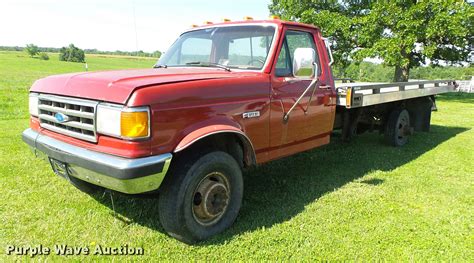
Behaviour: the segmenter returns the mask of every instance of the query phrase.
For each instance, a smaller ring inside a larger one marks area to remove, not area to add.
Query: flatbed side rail
[[[347,108],[356,108],[397,101],[419,97],[430,96],[443,93],[451,92],[455,90],[456,84],[455,80],[436,80],[434,81],[416,81],[406,82],[384,83],[377,84],[363,83],[340,83],[336,85],[337,93],[337,105],[346,107]]]

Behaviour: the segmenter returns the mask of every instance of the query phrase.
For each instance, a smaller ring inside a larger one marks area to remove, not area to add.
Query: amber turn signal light
[[[149,115],[148,111],[143,111],[127,112],[125,111],[121,113],[121,136],[128,138],[143,138],[149,136]]]

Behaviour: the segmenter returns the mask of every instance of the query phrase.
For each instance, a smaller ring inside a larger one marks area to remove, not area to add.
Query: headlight
[[[107,104],[99,104],[97,108],[97,132],[103,134],[126,139],[141,139],[150,137],[150,111],[148,107],[129,108],[117,105]]]
[[[38,106],[38,94],[36,93],[30,93],[29,96],[29,111],[30,115],[38,117],[39,113]]]

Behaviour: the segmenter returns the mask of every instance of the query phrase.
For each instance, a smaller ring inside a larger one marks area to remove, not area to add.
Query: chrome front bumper
[[[67,176],[72,176],[81,180],[110,189],[129,194],[135,194],[148,192],[158,189],[162,182],[168,170],[172,157],[170,153],[149,157],[130,159],[92,151],[69,144],[55,139],[37,132],[31,129],[28,129],[23,132],[22,137],[23,141],[29,145],[33,150],[36,156],[48,160],[52,159],[60,162],[66,164]]]

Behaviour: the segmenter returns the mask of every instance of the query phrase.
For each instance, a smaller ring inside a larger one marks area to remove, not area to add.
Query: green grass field
[[[259,167],[245,173],[245,193],[241,212],[232,228],[208,241],[194,246],[186,245],[166,235],[158,222],[157,199],[130,198],[108,193],[97,196],[89,196],[77,190],[65,180],[53,174],[49,165],[35,158],[21,139],[21,132],[28,127],[27,92],[34,80],[52,74],[85,70],[83,64],[59,62],[54,54],[49,61],[34,60],[19,52],[0,52],[0,223],[0,262],[29,259],[25,257],[6,255],[6,246],[13,245],[26,247],[40,245],[51,247],[60,244],[95,248],[96,243],[105,247],[126,245],[133,247],[143,247],[145,255],[139,256],[38,256],[34,259],[61,261],[65,259],[80,261],[113,260],[117,261],[196,260],[286,260],[290,259],[420,261],[474,261],[474,95],[451,94],[438,97],[438,112],[433,113],[431,133],[416,133],[405,147],[395,148],[381,144],[382,137],[377,134],[365,134],[349,144],[342,144],[336,136],[330,145]],[[151,67],[155,61],[121,58],[87,57],[90,70]]]

